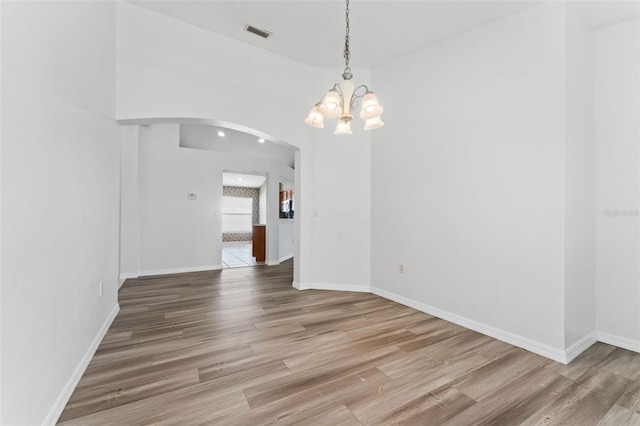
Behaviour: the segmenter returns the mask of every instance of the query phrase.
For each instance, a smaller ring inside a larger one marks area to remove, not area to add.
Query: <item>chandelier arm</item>
[[[354,89],[350,102],[350,110],[352,111],[356,110],[359,105],[359,103],[362,98],[365,94],[370,93],[370,92],[369,88],[365,85],[359,85]],[[364,93],[362,94],[357,94],[358,89],[364,89]]]
[[[352,96],[350,103],[350,109],[351,111],[355,111],[358,108],[360,99],[363,97],[361,96],[356,96],[355,93]]]
[[[354,95],[358,90],[363,88],[365,91],[362,95],[358,95],[361,97],[365,94],[369,92],[371,92],[367,86],[363,84],[358,86],[354,89]]]

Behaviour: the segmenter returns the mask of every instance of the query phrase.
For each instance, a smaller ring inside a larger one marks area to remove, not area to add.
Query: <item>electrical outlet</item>
[[[98,292],[99,292],[99,296],[103,296],[103,281],[100,281],[99,283],[99,287]]]
[[[405,265],[401,263],[400,265],[399,263],[399,272],[403,274],[405,273]]]

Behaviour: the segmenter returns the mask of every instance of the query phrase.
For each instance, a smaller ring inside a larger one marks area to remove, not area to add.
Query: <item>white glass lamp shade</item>
[[[379,116],[377,117],[371,118],[366,120],[364,130],[371,130],[379,128],[383,126],[384,124]]]
[[[342,113],[340,94],[334,89],[332,89],[325,96],[320,107],[320,110],[325,117],[332,118],[339,117]]]
[[[371,92],[367,92],[364,96],[362,100],[362,106],[360,114],[361,118],[366,120],[371,119],[378,117],[383,113],[383,109],[378,103],[377,97]]]
[[[351,126],[350,125],[350,121],[348,121],[338,120],[338,123],[336,129],[335,134],[352,134]]]
[[[324,117],[320,110],[320,105],[318,102],[311,110],[308,116],[305,120],[305,123],[313,127],[318,128],[323,128],[324,126],[323,121]]]

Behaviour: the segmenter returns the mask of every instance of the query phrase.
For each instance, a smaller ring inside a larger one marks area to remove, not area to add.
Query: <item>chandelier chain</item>
[[[345,64],[345,68],[343,76],[346,80],[351,78],[351,70],[349,64],[351,55],[350,52],[350,28],[349,11],[350,13],[349,4],[349,0],[346,0],[345,21],[346,19],[345,41],[344,54]]]

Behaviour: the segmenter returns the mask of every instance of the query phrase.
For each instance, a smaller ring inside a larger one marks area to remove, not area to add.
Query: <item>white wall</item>
[[[581,16],[580,3],[571,2],[566,4],[565,35],[566,98],[565,103],[566,137],[565,168],[565,293],[564,297],[565,309],[565,348],[569,348],[594,332],[595,328],[595,151],[594,134],[595,130],[594,103],[595,41],[594,32]],[[593,342],[587,340],[586,345]]]
[[[219,269],[221,265],[221,232],[222,160],[212,152],[179,148],[179,125],[175,124],[140,126],[139,155],[139,203],[140,207],[139,272],[144,275],[177,272],[181,270],[199,270]],[[196,193],[197,199],[188,200],[188,193]]]
[[[279,264],[279,210],[279,183],[281,179],[279,173],[281,164],[278,160],[270,159],[268,164],[269,168],[267,175],[267,208],[266,237],[267,241],[266,254],[266,261],[267,265],[275,265]]]
[[[261,224],[266,224],[267,212],[267,203],[266,184],[266,180],[259,189],[259,218],[258,222]]]
[[[564,75],[564,5],[547,2],[455,37],[373,70],[373,86],[383,99],[387,125],[372,135],[372,284],[376,292],[426,308],[477,329],[560,360],[564,347],[564,222],[565,218]],[[398,272],[400,263],[405,265],[405,274]]]
[[[153,117],[193,117],[217,120],[250,128],[291,144],[302,150],[296,158],[296,221],[300,227],[295,249],[308,259],[296,263],[294,279],[304,287],[315,283],[366,286],[370,283],[370,171],[368,135],[355,135],[351,138],[338,138],[330,129],[320,130],[308,128],[303,121],[310,108],[340,77],[342,70],[314,70],[310,67],[211,32],[150,11],[129,3],[118,3],[118,102],[117,109],[120,120]],[[278,262],[277,238],[268,245],[269,262]],[[367,82],[370,74],[355,70],[357,82]],[[339,192],[338,182],[357,195],[335,194]],[[317,219],[312,216],[313,208],[319,211]],[[286,80],[288,90],[282,90],[282,82]],[[276,203],[278,194],[274,187]]]
[[[281,219],[279,225],[279,261],[281,262],[289,259],[294,256],[294,220],[286,219]]]
[[[371,133],[363,131],[364,121],[356,116],[352,123],[352,135],[334,135],[336,119],[325,119],[324,130],[314,129],[312,136],[313,178],[312,259],[313,288],[333,288],[333,284],[340,284],[342,288],[347,288],[368,291],[371,281]],[[314,89],[317,96],[316,102],[336,83],[341,79],[342,70],[335,68],[316,68],[313,73]],[[366,84],[374,90],[382,90],[370,84],[371,76],[369,70],[353,69],[353,81],[355,85]],[[296,181],[296,221],[298,217],[299,195],[308,196],[304,188],[300,188]],[[380,102],[384,105],[385,99],[381,98]]]
[[[597,331],[606,341],[640,351],[640,303],[638,262],[640,257],[638,214],[639,202],[638,188],[640,184],[638,138],[640,134],[639,120],[640,114],[639,58],[640,42],[638,19],[600,29],[596,34],[596,70],[595,74],[596,136],[596,280]]]
[[[138,276],[139,256],[139,236],[140,216],[138,170],[139,136],[138,126],[121,126],[120,131],[121,156],[120,179],[120,284],[121,286],[126,278],[134,278]]]
[[[2,330],[2,316],[0,313],[0,422],[3,418],[2,409],[3,400],[2,395],[2,366],[3,368],[2,359],[2,340],[1,336]],[[2,102],[0,102],[0,188],[2,188],[2,133]],[[2,244],[0,239],[0,308],[2,305]],[[2,234],[2,227],[3,223],[2,218],[2,198],[0,195],[0,238]],[[1,29],[2,17],[2,4],[0,4],[0,46],[2,46],[2,33]],[[0,53],[0,82],[2,79],[2,56]],[[0,99],[2,99],[2,84],[0,84]]]
[[[11,425],[54,423],[117,310],[119,207],[119,148],[115,121],[115,4],[108,2],[2,2],[2,259],[2,366],[2,424]],[[104,281],[104,296],[98,294],[98,281]]]
[[[127,2],[118,2],[118,14],[117,114],[120,119],[164,117],[191,117],[213,119],[245,126],[286,141],[296,146],[302,146],[308,142],[310,131],[303,121],[308,111],[306,97],[313,98],[308,88],[310,67],[215,33],[148,10]],[[283,78],[287,81],[288,90],[282,90]],[[300,120],[291,119],[300,116]]]

